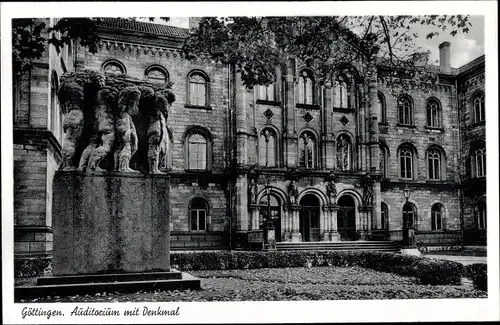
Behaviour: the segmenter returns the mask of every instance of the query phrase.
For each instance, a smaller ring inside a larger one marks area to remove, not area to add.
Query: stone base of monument
[[[16,296],[42,295],[43,292],[61,296],[77,292],[93,293],[102,291],[111,292],[116,291],[131,292],[135,290],[162,289],[199,289],[201,281],[185,273],[181,273],[170,269],[170,257],[169,176],[164,174],[112,173],[105,172],[89,174],[72,171],[58,171],[55,175],[53,183],[53,276],[38,279],[38,286],[16,288]]]
[[[169,290],[196,290],[200,289],[200,280],[190,274],[173,269],[167,272],[126,273],[120,274],[93,274],[83,275],[42,277],[37,279],[37,285],[16,287],[14,296],[16,301],[37,297],[58,296],[69,296],[102,293],[131,293],[140,291]]]
[[[410,248],[406,247],[408,248],[401,248],[401,254],[407,255],[420,256],[421,254],[421,252],[416,248]]]

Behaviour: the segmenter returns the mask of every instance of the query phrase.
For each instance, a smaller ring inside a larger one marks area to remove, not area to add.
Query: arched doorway
[[[268,195],[264,195],[261,199],[259,203],[260,208],[261,224],[265,220],[269,220],[270,216],[272,218],[275,231],[275,238],[276,242],[281,242],[281,206],[279,201],[274,195],[270,194]]]
[[[356,224],[355,217],[356,219],[355,208],[355,204],[354,199],[348,195],[344,195],[338,200],[337,204],[339,207],[337,215],[337,227],[340,237],[341,241],[354,241],[357,239],[356,232]]]
[[[414,228],[415,224],[416,210],[415,206],[411,203],[407,202],[403,207],[403,246],[409,246],[413,245],[414,239]]]
[[[320,204],[319,200],[315,195],[311,194],[307,194],[301,199],[299,204],[301,208],[300,213],[300,223],[299,228],[302,235],[302,241],[306,242],[311,241],[320,241],[320,227],[319,223],[320,213]]]

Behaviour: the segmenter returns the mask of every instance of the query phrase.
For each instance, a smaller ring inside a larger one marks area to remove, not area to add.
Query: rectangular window
[[[191,210],[191,230],[194,231],[205,231],[206,229],[206,210],[197,209],[195,210]]]
[[[409,157],[401,157],[401,177],[407,179],[411,179],[412,177],[412,159]]]
[[[206,169],[206,144],[204,143],[190,143],[189,146],[189,168],[192,169]]]
[[[206,106],[206,93],[205,84],[203,83],[199,83],[191,82],[190,85],[190,104],[196,106]]]

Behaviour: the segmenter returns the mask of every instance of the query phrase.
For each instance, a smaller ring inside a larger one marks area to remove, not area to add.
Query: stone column
[[[297,149],[298,143],[297,141],[298,137],[296,130],[295,119],[296,110],[295,109],[295,59],[289,59],[287,65],[285,77],[285,85],[284,89],[285,93],[284,98],[283,122],[284,140],[284,165],[288,167],[296,167],[298,164]]]
[[[360,239],[363,240],[367,240],[369,237],[368,224],[369,226],[368,219],[368,218],[373,208],[369,207],[360,207],[358,208],[359,220],[359,227],[358,225],[356,226],[357,230],[360,235]]]
[[[246,174],[240,174],[236,180],[236,210],[237,218],[236,222],[238,231],[244,231],[248,230],[249,226],[248,212],[248,180]]]
[[[283,211],[284,212],[282,217],[284,222],[284,232],[282,240],[283,241],[287,242],[290,241],[291,231],[290,212],[288,206],[284,206]]]
[[[252,204],[250,208],[251,210],[251,225],[252,225],[251,229],[254,230],[259,230],[260,228],[260,214],[258,205]]]
[[[340,241],[340,236],[338,232],[337,223],[337,218],[338,206],[334,205],[333,205],[329,207],[329,208],[331,216],[330,221],[331,221],[330,232],[331,241],[336,242]]]
[[[248,107],[247,98],[247,90],[242,81],[241,77],[241,73],[237,72],[235,80],[235,112],[236,132],[237,154],[237,166],[245,166],[248,162],[248,137],[249,133],[248,126],[247,105]]]
[[[331,215],[327,207],[323,207],[321,210],[320,215],[320,227],[321,241],[330,241],[330,230],[329,232],[330,224],[330,219]]]
[[[300,206],[296,205],[294,205],[290,207],[292,212],[292,226],[291,241],[294,242],[300,242],[303,240],[302,239],[300,231],[300,223],[299,225],[300,219],[299,214],[300,210]]]

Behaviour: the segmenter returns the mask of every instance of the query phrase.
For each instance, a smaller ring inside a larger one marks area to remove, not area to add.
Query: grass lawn
[[[194,291],[177,291],[141,292],[126,294],[120,294],[106,293],[94,295],[62,297],[50,297],[43,299],[29,300],[26,302],[144,302],[179,301],[266,301],[289,300],[357,300],[380,299],[418,299],[441,298],[487,298],[486,292],[475,290],[468,281],[458,286],[433,286],[421,285],[417,279],[355,267],[316,267],[314,268],[292,268],[237,270],[195,271],[188,272],[201,279],[202,290]]]
[[[424,254],[425,255],[441,255],[460,256],[471,256],[486,257],[487,253],[486,249],[470,249],[466,248],[462,250],[431,250]]]

